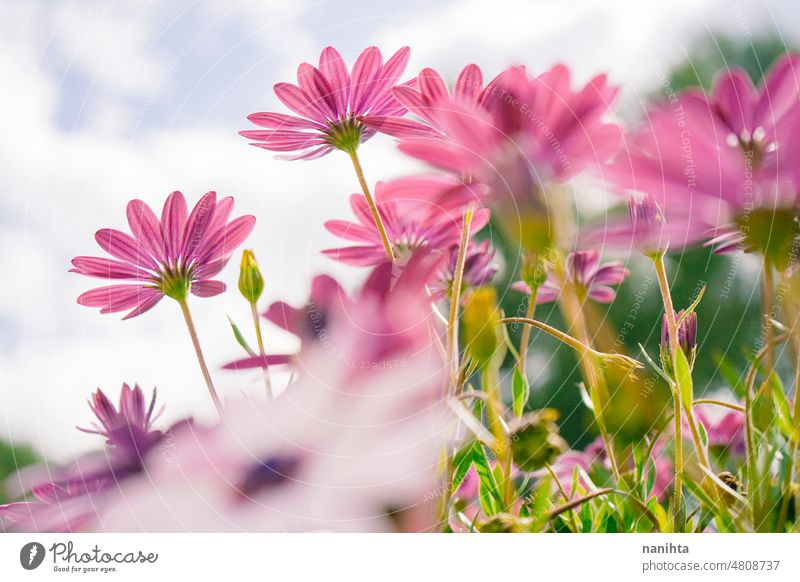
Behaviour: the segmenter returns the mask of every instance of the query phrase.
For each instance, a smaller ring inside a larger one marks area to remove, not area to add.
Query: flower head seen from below
[[[567,279],[589,298],[599,303],[610,303],[614,300],[616,293],[612,287],[621,284],[629,274],[628,269],[624,267],[622,263],[617,261],[601,264],[599,253],[595,250],[573,252],[567,258]],[[536,300],[537,304],[544,304],[558,300],[564,283],[556,273],[549,272],[545,281],[538,290]],[[531,293],[528,284],[523,281],[519,281],[511,285],[515,290],[525,293]]]
[[[375,200],[396,259],[407,260],[414,251],[424,247],[432,251],[444,251],[459,243],[464,214],[469,204],[474,198],[473,189],[452,178],[422,176],[397,179],[390,182],[377,184],[375,190]],[[326,230],[341,238],[358,244],[354,246],[326,250],[322,253],[345,263],[360,266],[378,265],[386,259],[380,234],[373,219],[364,196],[355,193],[351,198],[351,206],[357,222],[334,220],[325,223]],[[480,209],[475,212],[471,232],[477,232],[487,224],[489,217],[489,210]]]
[[[492,280],[498,271],[498,265],[495,261],[496,250],[491,245],[489,239],[481,242],[470,241],[466,247],[462,285],[462,297],[465,290],[491,284]],[[458,258],[459,246],[453,246],[446,253],[447,259],[439,273],[437,278],[430,286],[430,290],[434,298],[451,295]]]
[[[253,141],[253,145],[275,152],[296,152],[288,155],[287,159],[317,159],[337,149],[351,153],[361,144],[377,132],[369,126],[371,117],[402,116],[406,109],[395,98],[392,91],[406,67],[409,57],[409,48],[403,47],[384,63],[380,50],[374,46],[366,49],[358,56],[350,72],[340,53],[332,47],[325,48],[321,54],[318,68],[306,62],[299,65],[297,73],[298,84],[279,83],[273,88],[279,100],[296,115],[277,113],[254,113],[247,119],[264,129],[241,131],[240,135]]]
[[[646,121],[610,165],[607,174],[626,196],[629,191],[646,192],[660,205],[671,228],[684,230],[682,240],[673,235],[673,242],[683,248],[705,239],[719,254],[742,249],[781,257],[800,232],[797,221],[798,205],[797,185],[800,181],[800,86],[796,83],[800,70],[800,57],[786,54],[766,74],[757,88],[744,70],[736,68],[723,71],[710,92],[688,89],[676,95],[674,100],[651,107]]]
[[[122,283],[97,288],[82,294],[78,299],[79,304],[100,309],[102,314],[127,311],[126,319],[140,315],[153,307],[165,296],[184,302],[189,293],[202,297],[214,296],[225,291],[225,284],[214,279],[228,262],[233,252],[250,235],[256,219],[248,214],[229,221],[233,205],[233,197],[218,199],[215,192],[207,192],[189,213],[184,195],[176,191],[168,196],[159,219],[148,205],[140,200],[132,200],[127,206],[127,216],[132,235],[110,228],[99,230],[95,236],[96,241],[112,258],[81,256],[72,259],[73,272],[100,279],[126,281]]]
[[[438,167],[490,185],[495,195],[500,196],[507,191],[521,201],[547,182],[561,180],[577,175],[589,167],[603,162],[616,152],[623,136],[617,124],[607,122],[606,117],[619,89],[608,84],[605,75],[599,75],[578,91],[572,90],[570,70],[561,64],[534,78],[524,67],[516,66],[506,69],[484,87],[480,70],[475,67],[465,68],[451,96],[443,82],[433,71],[423,71],[418,80],[418,90],[401,88],[394,91],[398,98],[432,127],[434,136],[401,136],[400,150]]]

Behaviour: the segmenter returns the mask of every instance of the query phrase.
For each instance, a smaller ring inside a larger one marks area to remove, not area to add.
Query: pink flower
[[[710,244],[718,245],[719,253],[739,249],[746,237],[738,222],[744,216],[752,216],[754,211],[790,208],[797,205],[796,185],[800,176],[800,89],[797,84],[799,57],[786,55],[766,75],[761,87],[755,88],[743,70],[733,69],[722,73],[710,95],[694,88],[679,94],[673,102],[658,105],[650,111],[646,122],[609,168],[608,176],[623,189],[647,193],[662,208],[666,222],[678,231],[671,237],[674,245],[687,246],[709,237],[704,233],[712,229]]]
[[[523,67],[512,67],[504,71],[483,88],[478,67],[466,67],[452,96],[446,91],[440,78],[430,71],[418,79],[419,94],[404,89],[396,90],[396,96],[427,122],[433,130],[433,136],[402,137],[399,147],[404,152],[438,167],[489,185],[496,197],[508,193],[522,201],[548,182],[567,179],[607,160],[618,148],[622,136],[620,127],[604,120],[618,89],[608,86],[604,75],[593,78],[580,92],[570,88],[570,73],[566,67],[559,65],[537,77],[531,77]]]
[[[98,434],[106,438],[106,451],[87,454],[65,469],[54,472],[47,468],[47,481],[32,484],[29,491],[36,501],[18,502],[0,506],[0,523],[8,523],[12,529],[45,532],[65,532],[81,530],[92,526],[98,520],[98,512],[104,509],[109,492],[145,468],[145,459],[163,438],[162,432],[152,428],[161,411],[155,413],[156,390],[148,405],[138,384],[132,389],[124,383],[117,408],[99,388],[89,403],[99,422],[93,430],[79,429],[85,432]]]
[[[473,189],[452,178],[424,176],[403,178],[386,183],[378,182],[375,188],[375,201],[397,259],[406,259],[416,250],[424,247],[433,251],[444,251],[459,242],[466,207],[474,198]],[[360,244],[353,246],[324,250],[324,254],[348,264],[361,266],[376,265],[385,261],[386,256],[381,239],[364,196],[360,194],[353,194],[350,200],[357,222],[334,220],[325,223],[325,227],[334,235]],[[485,208],[475,211],[471,231],[476,233],[488,222],[489,212]]]
[[[474,288],[491,283],[498,270],[498,266],[494,260],[495,256],[495,250],[487,239],[479,243],[470,240],[466,248],[462,287],[462,297],[464,297],[463,291],[468,288]],[[457,245],[446,251],[447,259],[439,273],[437,279],[430,286],[430,291],[436,299],[449,295],[452,290],[454,276],[458,258],[459,249]]]
[[[445,137],[444,129],[439,119],[442,112],[452,107],[453,102],[478,108],[483,100],[483,76],[479,66],[470,63],[460,72],[451,93],[444,78],[436,71],[430,68],[422,69],[414,84],[395,87],[393,92],[398,101],[412,113],[424,120],[420,121],[396,116],[378,117],[370,118],[367,123],[371,128],[396,137],[428,136],[432,137],[436,136]]]
[[[618,261],[600,264],[600,256],[596,250],[572,252],[567,258],[567,278],[591,299],[600,303],[610,303],[614,300],[616,293],[612,287],[621,284],[630,272]],[[563,284],[558,275],[551,271],[538,291],[536,303],[541,304],[553,302],[559,298]],[[512,288],[523,293],[530,293],[530,289],[524,281],[519,281],[512,284]]]
[[[298,152],[285,159],[317,159],[335,149],[351,152],[376,133],[369,125],[371,118],[402,115],[406,110],[393,96],[392,91],[408,63],[409,49],[405,46],[384,63],[379,48],[369,47],[359,55],[350,73],[339,51],[329,46],[320,54],[319,69],[308,63],[299,64],[297,75],[298,85],[279,83],[273,88],[279,100],[298,116],[275,113],[253,113],[247,119],[265,129],[242,131],[241,135],[254,141],[253,145],[275,152]]]
[[[133,199],[127,206],[127,218],[133,236],[115,229],[100,229],[95,236],[97,243],[114,258],[104,258],[81,256],[73,259],[71,272],[107,280],[123,280],[128,282],[94,289],[78,296],[78,304],[100,308],[102,314],[130,310],[125,319],[140,315],[155,306],[165,295],[177,300],[184,300],[189,292],[200,297],[213,296],[225,291],[225,284],[213,279],[225,266],[234,250],[245,240],[254,227],[255,217],[248,215],[229,221],[234,199],[229,197],[218,200],[214,192],[207,192],[189,214],[183,194],[176,191],[169,195],[165,203],[160,220],[145,202]]]
[[[696,406],[696,415],[706,428],[709,446],[731,455],[742,458],[746,452],[744,413],[734,410],[727,410],[723,412],[713,409],[719,407],[704,406]]]
[[[438,461],[443,446],[451,443],[452,420],[440,396],[443,366],[431,346],[409,350],[407,342],[394,342],[385,364],[361,370],[361,363],[372,357],[366,349],[381,339],[370,334],[381,327],[373,323],[368,332],[363,328],[377,313],[366,296],[353,313],[341,314],[330,323],[331,344],[313,343],[304,351],[296,379],[281,397],[266,404],[244,399],[228,403],[225,422],[204,429],[191,425],[174,432],[169,445],[170,455],[157,455],[147,465],[147,474],[125,481],[103,508],[103,527],[109,531],[388,531],[397,529],[398,518],[413,512],[424,518],[412,526],[420,530],[432,527],[435,519],[429,499],[439,480]],[[405,302],[391,307],[417,310],[413,303]],[[393,332],[396,337],[410,332],[402,329]],[[394,288],[407,285],[397,280]]]

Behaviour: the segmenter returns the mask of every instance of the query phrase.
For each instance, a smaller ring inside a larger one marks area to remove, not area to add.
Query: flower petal
[[[69,270],[86,276],[106,279],[148,279],[151,274],[130,263],[110,259],[84,256],[79,256],[72,259],[72,265],[76,268]]]
[[[181,192],[175,191],[169,195],[163,207],[161,221],[168,263],[177,261],[182,249],[182,243],[183,233],[187,218],[188,212],[186,200]]]
[[[191,293],[196,296],[201,297],[211,297],[222,293],[226,290],[226,286],[224,282],[213,280],[204,280],[193,282],[191,286]]]
[[[359,56],[355,63],[352,71],[350,103],[350,112],[357,116],[367,111],[365,105],[374,97],[373,92],[382,68],[382,55],[377,47],[371,46],[364,50]]]
[[[128,222],[134,237],[150,254],[157,262],[163,262],[165,257],[165,248],[163,235],[160,223],[154,212],[147,204],[140,200],[134,199],[129,202],[126,211]]]
[[[323,50],[320,57],[319,68],[327,80],[331,87],[338,116],[345,115],[347,111],[350,93],[350,76],[346,65],[340,53],[334,48],[329,46]]]

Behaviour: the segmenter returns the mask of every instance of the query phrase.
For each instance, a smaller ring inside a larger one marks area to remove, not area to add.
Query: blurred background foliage
[[[716,256],[707,248],[695,248],[669,254],[668,267],[676,309],[687,307],[705,284],[706,291],[698,310],[698,355],[694,372],[696,396],[730,388],[720,371],[719,360],[725,358],[737,375],[742,373],[760,335],[760,298],[759,263],[752,256],[742,255]],[[658,359],[663,308],[651,263],[636,256],[626,261],[632,274],[619,288],[616,300],[609,306],[594,304],[587,306],[587,316],[593,327],[599,348],[640,356],[639,344],[643,345],[653,359]],[[578,388],[581,378],[574,352],[545,334],[534,332],[529,354],[528,375],[531,385],[529,408],[554,407],[561,412],[560,426],[562,434],[573,448],[581,448],[596,436],[590,412],[582,402]],[[749,73],[754,82],[758,82],[774,60],[788,49],[779,37],[754,38],[743,40],[712,36],[697,42],[685,63],[673,70],[669,77],[670,88],[677,92],[691,86],[711,88],[719,71],[727,67],[740,66]],[[653,407],[668,404],[657,390],[657,405],[653,395],[627,394],[620,405],[629,410],[653,413]],[[524,315],[525,299],[521,294],[511,291],[503,297],[502,306],[507,315]],[[565,325],[555,304],[537,307],[536,317],[562,329]],[[514,263],[514,259],[501,241],[499,251],[508,266]],[[507,268],[504,281],[498,281],[499,288],[519,278]],[[504,376],[509,384],[513,361],[508,357]],[[653,102],[663,98],[663,92],[656,90],[649,94]],[[518,346],[520,329],[511,329],[512,341]],[[603,261],[618,258],[609,255]]]

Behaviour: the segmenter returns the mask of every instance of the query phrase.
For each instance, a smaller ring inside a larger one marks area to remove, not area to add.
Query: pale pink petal
[[[110,259],[82,256],[72,259],[72,264],[75,268],[69,271],[88,276],[105,279],[146,279],[152,276],[150,273],[139,268],[129,263]]]
[[[201,197],[193,209],[187,220],[185,230],[183,236],[183,250],[181,254],[185,261],[194,256],[194,252],[197,247],[202,241],[213,218],[216,206],[216,192],[210,191]]]
[[[127,207],[127,216],[130,227],[134,237],[151,255],[155,259],[159,261],[163,261],[165,252],[163,235],[159,221],[155,214],[147,204],[140,200],[135,199],[130,201]]]
[[[289,83],[277,83],[274,87],[274,91],[279,100],[287,107],[299,115],[313,120],[323,124],[327,123],[327,118],[324,112],[318,107],[313,104],[309,95],[305,93],[302,89]]]
[[[458,77],[453,90],[454,96],[472,99],[476,99],[483,86],[483,78],[481,70],[476,64],[469,64],[463,69]]]
[[[301,63],[298,68],[297,76],[299,85],[307,95],[311,98],[312,102],[317,108],[321,110],[328,119],[338,119],[338,108],[333,95],[333,89],[320,71],[308,63]]]
[[[324,227],[332,234],[346,240],[361,242],[374,242],[378,234],[377,229],[364,226],[364,225],[342,220],[331,220],[324,223]]]
[[[152,269],[158,266],[142,245],[130,235],[121,231],[113,229],[100,229],[95,235],[95,239],[101,248],[114,257],[123,261],[146,268]]]
[[[161,220],[166,251],[168,260],[176,260],[179,256],[182,250],[182,243],[183,233],[188,214],[188,210],[185,198],[181,192],[175,191],[169,195],[164,205]]]
[[[191,290],[192,294],[199,297],[211,297],[223,293],[227,287],[224,282],[213,280],[200,280],[192,283]]]
[[[279,113],[264,112],[250,114],[247,119],[256,125],[270,129],[291,130],[299,129],[306,130],[310,129],[317,130],[325,130],[326,126],[320,123],[310,120],[302,118]]]
[[[366,49],[360,54],[355,63],[352,71],[350,105],[350,110],[353,114],[358,115],[366,111],[364,106],[373,96],[373,90],[378,80],[379,74],[382,68],[382,59],[380,51],[377,47],[371,46]]]
[[[329,46],[322,51],[320,58],[319,68],[327,79],[333,92],[333,96],[336,107],[337,117],[345,115],[347,111],[350,93],[350,76],[346,65],[340,53],[334,48]]]

